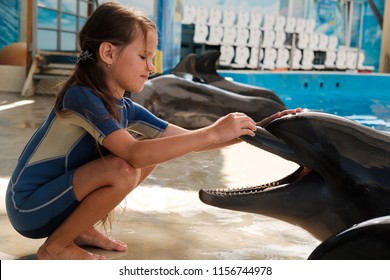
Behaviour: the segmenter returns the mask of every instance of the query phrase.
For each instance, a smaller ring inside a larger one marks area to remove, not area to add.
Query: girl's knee
[[[115,177],[115,181],[119,184],[124,186],[130,190],[128,191],[130,191],[136,187],[141,175],[141,170],[135,168],[127,162],[124,160],[118,157],[114,157],[113,159],[112,157],[111,168],[112,168],[114,172],[113,173]]]

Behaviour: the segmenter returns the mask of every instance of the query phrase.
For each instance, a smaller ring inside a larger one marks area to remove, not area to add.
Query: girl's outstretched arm
[[[232,145],[238,143],[242,142],[241,141],[238,137],[229,141],[217,143],[214,143],[203,147],[197,150],[194,151],[196,152],[200,152],[212,150],[221,148]],[[166,137],[183,134],[188,132],[192,130],[189,130],[173,124],[169,124],[167,128],[164,132],[161,137]]]
[[[154,139],[148,139],[139,141],[133,138],[126,130],[122,129],[116,131],[108,135],[103,141],[103,145],[114,154],[123,159],[136,168],[142,168],[147,166],[154,165],[173,159],[193,151],[195,151],[210,145],[219,145],[237,138],[243,135],[248,135],[255,136],[256,124],[251,118],[242,113],[231,113],[219,119],[212,125],[199,129],[191,131],[183,131],[183,133],[178,134]]]
[[[293,114],[295,114],[301,112],[302,110],[301,108],[298,108],[294,109],[290,109],[278,112],[256,123],[257,126],[259,126],[263,127],[271,121],[286,115]],[[197,150],[198,151],[205,151],[222,148],[231,145],[236,144],[242,142],[240,139],[236,138],[226,142],[216,143],[214,143],[210,145],[205,146]],[[181,134],[185,133],[189,131],[181,127],[171,124],[170,123],[163,135],[163,137],[165,136],[169,136]]]

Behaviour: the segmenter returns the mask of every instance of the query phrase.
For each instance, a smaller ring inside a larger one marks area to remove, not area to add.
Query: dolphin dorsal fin
[[[176,75],[180,76],[184,73],[195,75],[196,73],[195,62],[196,64],[196,55],[192,53],[185,57],[173,68],[172,73]]]
[[[206,53],[197,59],[196,62],[195,68],[198,73],[212,75],[219,75],[217,74],[216,65],[218,60],[221,54],[219,51],[211,51]]]

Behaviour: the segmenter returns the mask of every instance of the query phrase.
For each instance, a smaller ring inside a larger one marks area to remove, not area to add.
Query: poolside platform
[[[104,251],[88,248],[111,259],[134,260],[151,260],[155,259],[168,260],[249,260],[266,259],[271,260],[290,259],[297,260],[306,259],[319,242],[301,228],[264,216],[215,208],[204,204],[198,199],[198,192],[201,188],[216,187],[240,187],[265,183],[277,179],[295,170],[295,164],[244,143],[216,151],[186,155],[161,165],[135,190],[127,198],[116,210],[112,230],[107,234],[128,244],[128,251],[124,253]],[[25,98],[17,93],[2,93],[0,95],[0,226],[0,259],[36,259],[35,253],[44,240],[35,240],[24,238],[13,229],[7,218],[4,202],[5,191],[11,174],[20,153],[29,138],[43,121],[54,102],[54,97],[41,95]]]

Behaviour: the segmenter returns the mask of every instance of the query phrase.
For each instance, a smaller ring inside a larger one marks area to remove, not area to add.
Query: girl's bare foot
[[[77,237],[74,242],[78,245],[81,246],[93,246],[106,250],[110,250],[123,252],[127,250],[127,245],[120,241],[111,239],[98,231],[94,228],[92,228],[92,229],[85,233]]]
[[[107,259],[103,256],[91,253],[81,248],[74,243],[58,251],[50,250],[45,242],[39,249],[37,253],[37,259],[40,260],[102,260]]]

